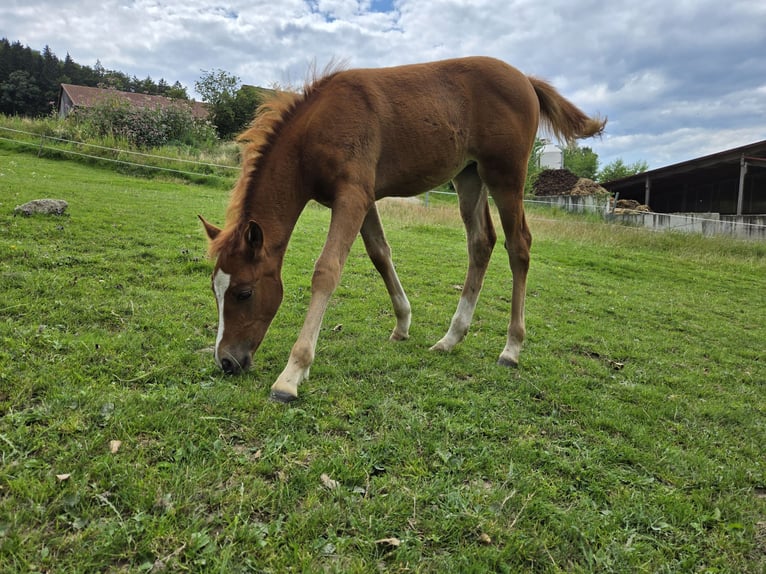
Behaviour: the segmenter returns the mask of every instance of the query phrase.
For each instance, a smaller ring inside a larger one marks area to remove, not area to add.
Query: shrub
[[[84,133],[93,138],[111,138],[124,139],[132,146],[143,149],[160,147],[166,145],[186,145],[196,147],[207,147],[216,141],[215,128],[208,122],[195,119],[190,109],[182,103],[167,107],[141,108],[133,106],[125,100],[116,96],[105,98],[90,108],[79,108],[69,115],[66,121],[81,128]]]

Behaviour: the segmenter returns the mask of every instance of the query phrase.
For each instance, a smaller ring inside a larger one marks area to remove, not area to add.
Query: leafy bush
[[[195,119],[189,109],[181,103],[169,107],[139,108],[118,97],[110,97],[102,100],[90,108],[78,108],[66,118],[67,122],[80,127],[87,136],[97,138],[112,137],[125,140],[132,146],[143,149],[155,148],[167,145],[188,145],[196,147],[207,147],[216,141],[215,129],[210,123]]]
[[[598,182],[602,183],[617,180],[644,172],[648,170],[649,166],[647,162],[642,159],[631,164],[626,164],[620,157],[601,168],[597,176]]]

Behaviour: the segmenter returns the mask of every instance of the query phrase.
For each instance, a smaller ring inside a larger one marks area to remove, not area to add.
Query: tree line
[[[33,117],[40,117],[50,114],[55,107],[61,83],[65,83],[93,87],[111,88],[122,91],[164,96],[172,98],[189,100],[186,88],[177,81],[171,85],[163,79],[156,82],[150,77],[142,79],[118,71],[105,69],[98,60],[93,67],[76,63],[69,54],[62,60],[46,45],[42,52],[30,48],[17,41],[12,42],[3,37],[0,41],[0,114]]]

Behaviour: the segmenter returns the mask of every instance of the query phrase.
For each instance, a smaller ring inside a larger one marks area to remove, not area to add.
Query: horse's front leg
[[[411,307],[394,267],[389,246],[387,242],[376,206],[373,204],[367,214],[361,229],[361,233],[368,255],[384,282],[392,302],[397,322],[390,339],[395,341],[408,339],[411,320]]]
[[[338,285],[343,267],[356,236],[359,232],[366,213],[372,203],[360,194],[348,199],[340,197],[333,204],[329,233],[321,254],[315,265],[311,286],[311,296],[307,314],[298,338],[292,349],[286,366],[271,388],[271,398],[280,402],[289,402],[298,398],[298,385],[308,377],[310,368],[314,360],[315,350],[323,317],[332,294]]]

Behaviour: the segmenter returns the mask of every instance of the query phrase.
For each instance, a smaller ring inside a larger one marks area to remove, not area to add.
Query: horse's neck
[[[309,200],[297,195],[293,197],[264,198],[253,205],[248,214],[248,220],[256,221],[261,227],[264,235],[264,243],[272,253],[283,256],[298,219]]]
[[[261,225],[264,233],[264,241],[273,251],[284,253],[294,228],[302,212],[310,198],[300,178],[301,171],[297,156],[297,151],[291,143],[289,138],[276,142],[261,159],[255,179],[251,182],[250,197],[245,199],[247,216]]]

